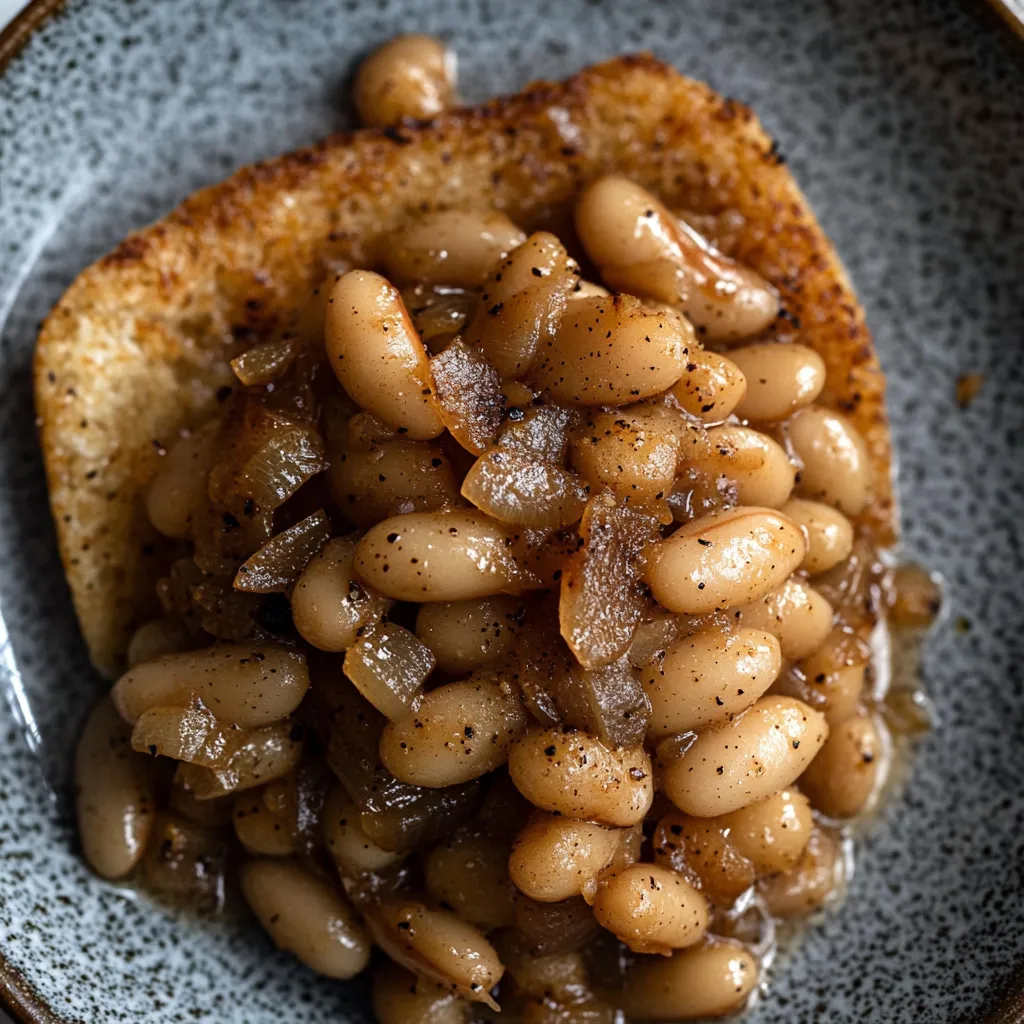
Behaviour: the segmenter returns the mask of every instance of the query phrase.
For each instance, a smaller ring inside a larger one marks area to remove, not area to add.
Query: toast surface
[[[78,276],[41,328],[35,359],[35,390],[51,503],[67,578],[93,662],[108,676],[119,672],[132,630],[156,611],[154,587],[171,550],[147,523],[141,498],[167,444],[209,416],[232,377],[227,361],[301,305],[328,268],[374,264],[380,241],[416,212],[449,208],[498,208],[527,229],[543,226],[569,233],[571,202],[584,184],[613,170],[632,178],[689,218],[727,253],[754,269],[779,289],[785,310],[767,334],[811,346],[824,358],[829,374],[821,402],[844,410],[867,439],[875,470],[875,498],[861,520],[882,546],[892,541],[895,527],[883,378],[859,304],[838,258],[754,113],[647,55],[620,58],[586,69],[563,83],[535,83],[516,96],[447,113],[430,122],[333,136],[314,146],[242,170],[220,184],[196,193],[163,220],[135,234]]]

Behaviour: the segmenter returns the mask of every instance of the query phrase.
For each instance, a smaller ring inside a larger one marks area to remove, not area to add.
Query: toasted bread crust
[[[248,168],[188,199],[165,219],[125,240],[116,250],[81,273],[42,326],[35,357],[35,390],[52,507],[67,577],[92,659],[106,675],[120,670],[131,631],[154,612],[154,584],[170,549],[147,524],[140,496],[158,466],[160,446],[211,414],[219,388],[232,381],[226,360],[240,351],[239,338],[271,326],[282,311],[299,303],[328,266],[372,263],[380,240],[416,211],[439,208],[500,208],[525,227],[569,224],[572,199],[587,181],[614,170],[633,178],[715,235],[725,250],[775,284],[787,310],[770,332],[814,347],[826,361],[829,379],[822,401],[844,409],[866,437],[875,463],[875,500],[862,520],[882,545],[892,540],[894,527],[884,381],[860,307],[837,257],[753,112],[643,54],[597,65],[560,84],[536,83],[517,96],[446,114],[430,122],[335,136],[319,144]]]

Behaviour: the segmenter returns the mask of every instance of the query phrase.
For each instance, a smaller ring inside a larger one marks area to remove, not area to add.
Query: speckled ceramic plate
[[[643,47],[755,106],[789,159],[860,289],[889,378],[907,554],[944,574],[948,606],[924,656],[924,680],[939,710],[940,724],[918,749],[905,793],[888,805],[864,847],[845,907],[811,932],[791,960],[772,971],[772,994],[750,1013],[750,1023],[815,1021],[902,1024],[982,1019],[999,1003],[1024,959],[1024,583],[1024,73],[1014,41],[985,9],[946,0],[722,0],[704,3],[442,0],[431,4],[390,0],[251,0],[247,2],[93,0],[68,4],[37,27],[0,80],[0,786],[0,989],[27,1020],[259,1023],[368,1020],[364,989],[320,980],[246,928],[195,924],[89,875],[79,858],[70,814],[68,760],[82,717],[102,685],[88,667],[56,556],[33,427],[28,368],[38,322],[78,271],[127,233],[241,164],[310,141],[345,122],[344,85],[359,54],[399,30],[422,29],[449,38],[461,55],[463,91],[472,99],[517,89],[530,77],[561,77],[603,56]],[[968,409],[956,405],[957,377],[981,373],[982,391]]]

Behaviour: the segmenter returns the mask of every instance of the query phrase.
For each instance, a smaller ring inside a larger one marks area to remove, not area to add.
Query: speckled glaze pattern
[[[440,33],[459,50],[463,92],[470,100],[517,88],[530,78],[563,76],[598,58],[643,47],[754,106],[779,142],[860,289],[889,379],[907,555],[940,571],[947,581],[947,609],[924,655],[924,678],[941,716],[938,728],[920,744],[904,794],[888,805],[862,849],[847,904],[810,933],[792,958],[772,971],[771,992],[747,1018],[753,1024],[812,1022],[902,1024],[976,1020],[1024,961],[1024,551],[1024,63],[991,14],[955,0],[722,0],[716,3],[442,0],[436,2],[265,0],[238,3],[73,1],[38,31],[0,82],[0,692],[0,955],[63,1021],[249,1024],[369,1020],[365,987],[320,980],[245,926],[194,923],[89,875],[76,850],[67,774],[79,723],[102,686],[87,665],[57,559],[34,434],[29,381],[32,345],[39,321],[80,268],[195,189],[250,161],[309,141],[346,122],[345,81],[363,51],[401,29]],[[985,375],[980,396],[966,411],[955,404],[955,381],[966,371]]]

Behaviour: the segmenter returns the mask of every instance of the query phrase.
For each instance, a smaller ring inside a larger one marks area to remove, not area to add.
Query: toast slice
[[[751,111],[646,54],[596,64],[562,83],[535,82],[517,96],[447,113],[429,122],[345,134],[249,168],[191,197],[163,220],[125,239],[116,250],[81,273],[43,324],[35,356],[35,393],[51,501],[67,578],[93,662],[108,676],[120,671],[131,631],[155,612],[154,586],[171,549],[149,526],[140,500],[166,446],[182,428],[206,420],[232,381],[228,360],[299,306],[330,267],[372,264],[381,240],[412,214],[434,208],[498,208],[527,229],[547,226],[571,239],[571,203],[584,184],[613,170],[637,181],[687,217],[724,250],[777,286],[785,309],[768,334],[798,340],[820,352],[829,370],[822,402],[843,409],[863,433],[872,453],[876,480],[874,502],[859,521],[882,547],[893,540],[895,525],[883,377],[861,309],[845,272],[774,145]]]

